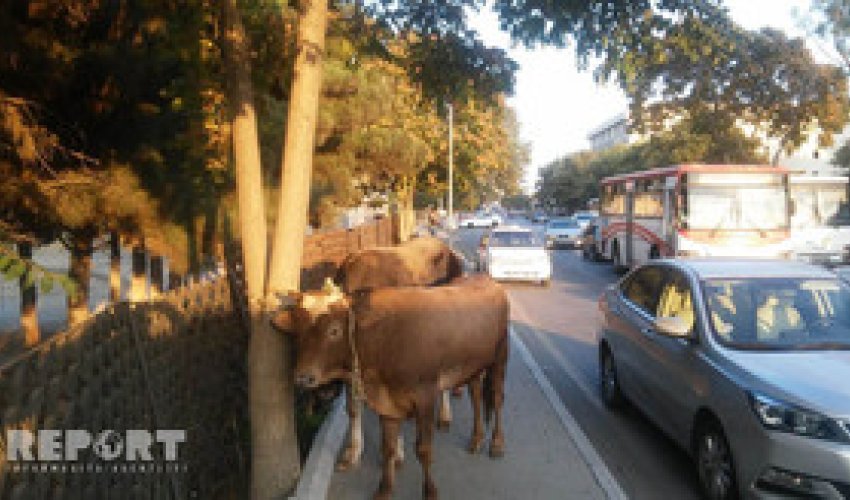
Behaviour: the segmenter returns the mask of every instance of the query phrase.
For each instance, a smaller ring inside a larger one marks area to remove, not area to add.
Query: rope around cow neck
[[[352,357],[352,373],[350,385],[354,401],[361,401],[365,400],[365,392],[360,367],[359,358],[355,344],[355,317],[352,304],[349,307],[347,334]]]

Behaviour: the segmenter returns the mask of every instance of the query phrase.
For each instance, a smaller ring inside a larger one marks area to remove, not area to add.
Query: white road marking
[[[572,439],[582,458],[590,469],[599,485],[604,491],[609,500],[624,500],[628,498],[626,494],[575,419],[566,408],[555,390],[519,336],[511,325],[510,330],[515,349],[520,355],[543,392],[565,429]],[[590,400],[596,400],[595,396]]]

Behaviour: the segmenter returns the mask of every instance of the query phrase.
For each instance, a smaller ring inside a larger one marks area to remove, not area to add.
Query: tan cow
[[[391,496],[395,475],[395,454],[401,421],[414,416],[417,426],[416,452],[423,469],[423,496],[429,500],[437,497],[431,474],[434,403],[440,392],[467,383],[473,400],[474,422],[469,450],[476,453],[483,443],[484,431],[480,401],[483,397],[486,416],[495,415],[490,447],[490,456],[497,457],[504,453],[504,439],[501,421],[508,347],[508,300],[502,288],[485,275],[456,280],[443,287],[416,287],[384,288],[348,297],[340,291],[326,290],[298,295],[294,305],[283,309],[274,319],[276,328],[294,337],[297,353],[295,376],[299,386],[311,388],[336,380],[344,380],[353,386],[355,395],[362,394],[368,405],[380,416],[382,432],[383,476],[375,498],[386,499]]]
[[[369,248],[353,253],[342,263],[336,276],[335,281],[346,294],[384,287],[411,286],[432,286],[446,283],[463,274],[463,264],[461,258],[439,238],[425,237],[411,240],[398,246]],[[358,464],[362,453],[363,440],[362,433],[362,405],[352,400],[350,387],[348,386],[346,406],[349,418],[348,443],[338,464],[338,468],[343,470]],[[447,392],[441,396],[439,427],[446,429],[451,421],[451,411]],[[403,457],[403,447],[400,439],[396,458],[401,461]]]
[[[442,240],[432,237],[414,238],[402,245],[387,247],[376,247],[355,252],[343,261],[334,281],[347,293],[384,287],[409,286],[431,286],[445,283],[463,274],[463,262]]]

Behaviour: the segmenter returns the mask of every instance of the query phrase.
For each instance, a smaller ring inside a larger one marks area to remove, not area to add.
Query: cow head
[[[271,321],[280,332],[292,336],[296,346],[295,380],[298,385],[308,388],[314,388],[334,380],[348,379],[352,365],[350,345],[347,332],[348,328],[350,301],[330,280],[321,291],[311,292],[288,296],[282,308]]]

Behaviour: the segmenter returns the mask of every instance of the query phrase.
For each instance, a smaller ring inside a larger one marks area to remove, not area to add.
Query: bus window
[[[635,204],[635,215],[638,217],[659,217],[663,216],[663,185],[658,181],[647,180],[636,183]]]
[[[605,215],[623,215],[625,212],[625,199],[624,186],[621,184],[610,184],[603,187],[601,203],[602,213]]]

